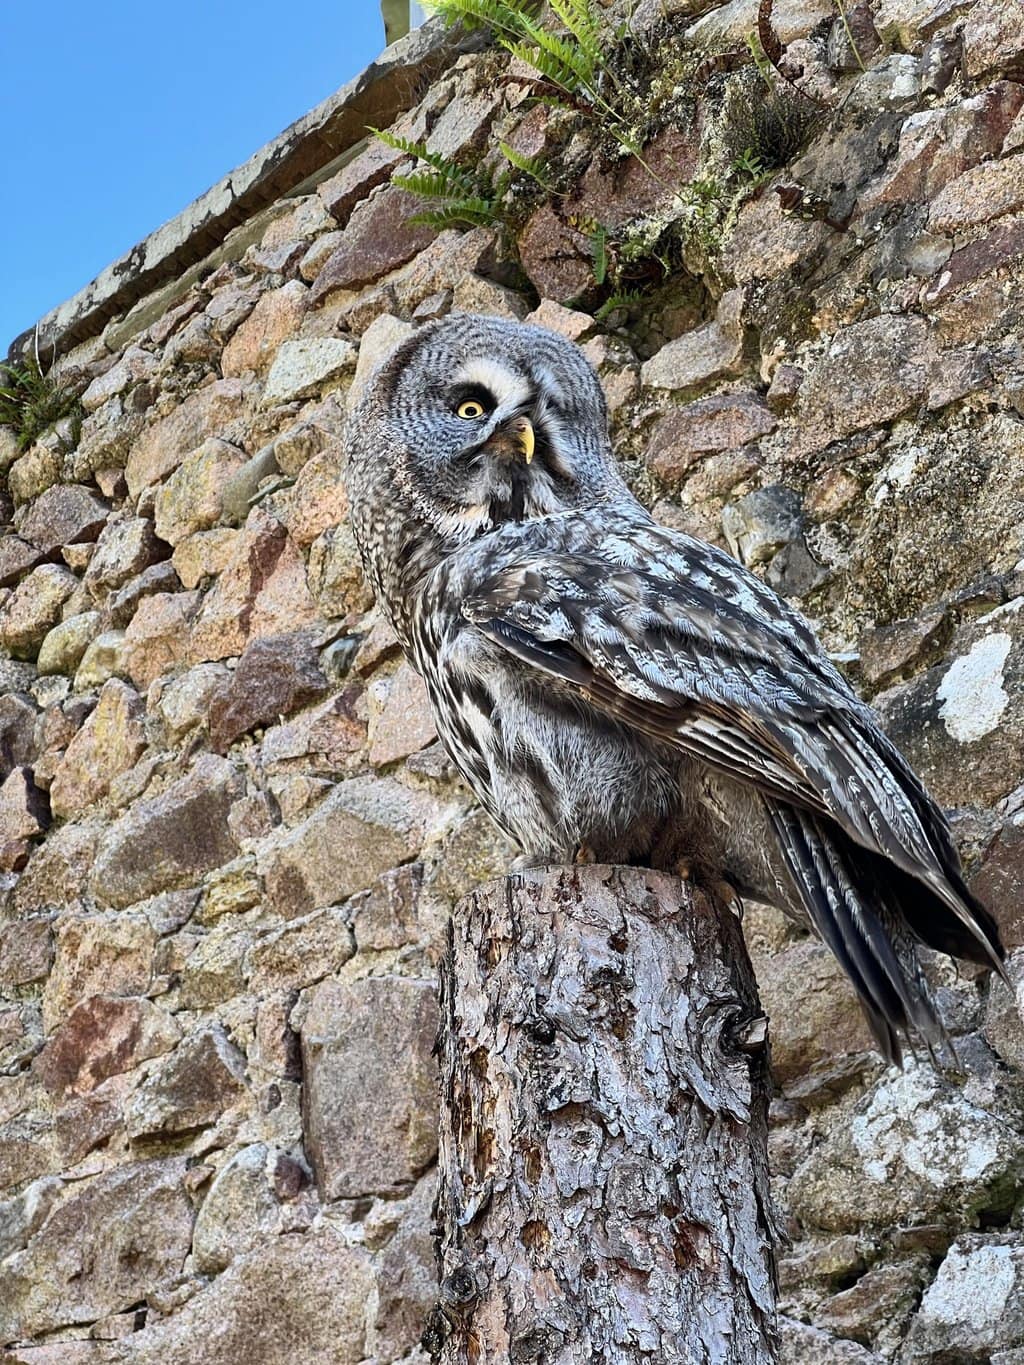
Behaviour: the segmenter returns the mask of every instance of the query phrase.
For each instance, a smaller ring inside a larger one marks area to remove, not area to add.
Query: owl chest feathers
[[[497,823],[533,860],[571,860],[581,844],[608,861],[622,861],[646,855],[667,823],[672,823],[682,800],[679,758],[662,754],[651,742],[598,715],[555,680],[542,678],[503,651],[461,616],[457,585],[446,574],[435,575],[415,601],[410,618],[410,656],[424,680],[441,739],[471,789]]]

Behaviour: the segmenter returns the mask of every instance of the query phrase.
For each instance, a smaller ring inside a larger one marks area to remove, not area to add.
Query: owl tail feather
[[[913,934],[897,897],[879,874],[879,860],[872,860],[841,834],[814,815],[781,804],[766,803],[780,848],[812,925],[835,956],[853,984],[879,1049],[890,1063],[902,1065],[901,1033],[911,1042],[915,1035],[923,1042],[934,1063],[943,1051],[955,1060],[952,1045],[937,1013],[914,946]]]

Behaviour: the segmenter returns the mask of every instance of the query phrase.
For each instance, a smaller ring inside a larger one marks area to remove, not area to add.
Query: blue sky
[[[0,359],[11,341],[44,313],[85,285],[103,268],[368,64],[384,45],[378,0],[297,0],[289,5],[258,0],[140,0],[5,0],[0,31]]]

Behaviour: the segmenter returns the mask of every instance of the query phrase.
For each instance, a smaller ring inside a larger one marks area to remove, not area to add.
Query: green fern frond
[[[498,221],[497,207],[493,201],[481,198],[469,198],[462,200],[450,200],[443,202],[439,208],[412,215],[409,221],[415,224],[421,224],[441,229],[462,226],[489,226]]]
[[[424,7],[429,12],[441,16],[449,27],[460,22],[470,29],[485,26],[492,28],[497,33],[514,38],[523,34],[521,23],[523,17],[532,17],[540,10],[540,0],[511,0],[511,4],[503,0],[425,0]]]
[[[425,0],[424,8],[431,14],[440,15],[448,26],[461,22],[470,27],[486,24],[497,29],[505,27],[511,20],[514,28],[514,16],[510,15],[505,4],[498,0]]]
[[[597,310],[594,314],[595,321],[604,322],[613,313],[621,309],[627,311],[643,302],[644,295],[641,291],[633,289],[626,289],[611,295]]]
[[[463,192],[464,188],[461,184],[456,184],[440,173],[427,171],[404,174],[394,174],[391,181],[393,185],[423,198],[436,199],[444,199]]]
[[[428,150],[424,143],[416,142],[387,131],[370,128],[369,131],[385,145],[422,161],[433,168],[437,174],[451,184],[467,189],[475,188],[476,181],[473,176],[439,153]]]
[[[590,245],[594,278],[597,285],[603,285],[607,279],[609,262],[607,246],[608,231],[604,226],[598,226],[590,236]]]
[[[599,37],[599,22],[588,0],[549,0],[551,9],[566,28],[571,32],[583,52],[594,67],[600,63],[601,51]]]
[[[514,42],[502,40],[502,44],[508,51],[566,94],[575,95],[579,85],[577,77],[561,63],[539,48],[531,46],[525,42]]]
[[[590,86],[594,84],[596,77],[595,63],[590,61],[581,47],[524,17],[522,26],[527,38],[563,68],[565,72],[571,73],[579,84]]]
[[[499,147],[502,154],[511,165],[521,172],[534,180],[544,189],[550,191],[551,187],[544,175],[544,160],[540,157],[530,157],[518,152],[506,142],[499,141]]]

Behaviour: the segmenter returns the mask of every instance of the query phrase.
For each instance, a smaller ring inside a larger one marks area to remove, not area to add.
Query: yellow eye
[[[469,420],[477,419],[485,415],[485,410],[482,404],[476,400],[465,400],[457,407],[457,415],[461,418]]]

